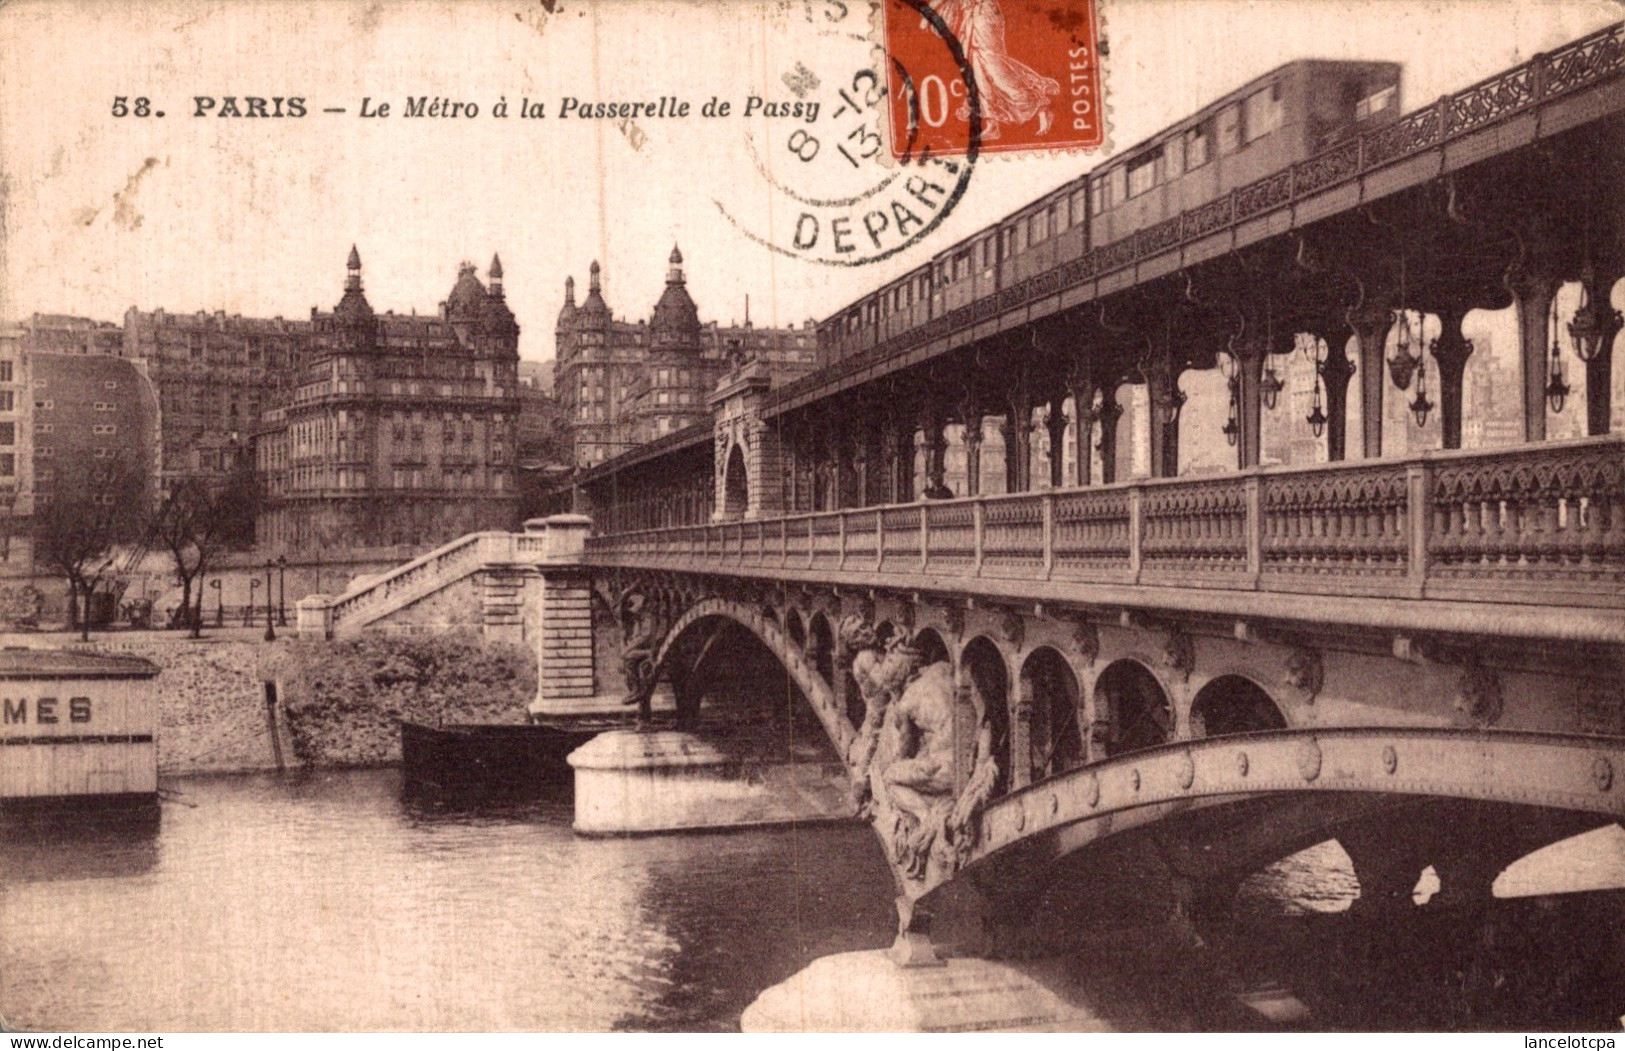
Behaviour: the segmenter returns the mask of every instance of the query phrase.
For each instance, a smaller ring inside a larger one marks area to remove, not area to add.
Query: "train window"
[[[1040,211],[1028,217],[1028,246],[1039,244],[1049,236],[1048,227],[1048,212]]]
[[[1217,136],[1220,155],[1227,155],[1236,151],[1240,146],[1240,113],[1238,105],[1230,105],[1221,110],[1218,116]]]
[[[1375,92],[1359,100],[1355,107],[1355,120],[1365,120],[1388,109],[1392,106],[1397,95],[1397,87],[1390,85]]]
[[[1012,257],[1015,253],[1016,249],[1016,230],[1012,227],[1007,227],[1001,233],[1003,244],[1003,258],[1007,259]]]
[[[1210,124],[1205,122],[1184,132],[1185,171],[1192,171],[1206,164],[1210,160],[1212,133]]]
[[[1162,156],[1163,148],[1158,146],[1129,161],[1127,166],[1128,178],[1128,196],[1131,198],[1147,192],[1155,186],[1158,180],[1158,163]]]
[[[1246,99],[1242,132],[1247,142],[1254,141],[1280,128],[1283,122],[1283,108],[1280,98],[1279,84],[1275,84],[1254,93]]]
[[[1101,214],[1108,208],[1107,179],[1103,176],[1090,180],[1089,187],[1091,213],[1096,214]]]
[[[1087,217],[1087,199],[1085,190],[1079,189],[1070,194],[1071,225],[1076,226],[1085,224]]]

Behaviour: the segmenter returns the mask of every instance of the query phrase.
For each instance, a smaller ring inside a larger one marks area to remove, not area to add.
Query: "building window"
[[[36,410],[54,410],[54,399],[36,400]]]
[[[36,457],[45,458],[49,458],[54,456],[54,447],[49,445],[37,445],[35,451]]]
[[[0,411],[15,411],[15,392],[8,390],[0,390]]]
[[[0,422],[0,445],[15,445],[16,437],[16,424],[13,422]]]
[[[12,382],[14,363],[10,360],[0,360],[0,382]]]
[[[99,424],[93,426],[93,433],[99,435],[110,435],[116,433],[117,427],[113,424]]]
[[[16,475],[16,457],[14,453],[0,453],[0,476],[12,477]]]
[[[53,423],[43,422],[36,422],[34,429],[36,433],[53,433],[54,427]]]
[[[118,387],[118,381],[114,380],[107,380],[103,382],[104,389],[111,390],[116,390]]]

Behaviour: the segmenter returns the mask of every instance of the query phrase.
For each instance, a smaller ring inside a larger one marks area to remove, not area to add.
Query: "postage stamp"
[[[977,80],[962,64],[965,52],[940,18],[932,15],[938,30],[912,43],[908,56],[885,54],[865,32],[872,25],[870,5],[825,0],[777,12],[784,34],[761,45],[761,64],[779,73],[770,91],[775,99],[745,112],[744,151],[776,202],[767,224],[744,217],[732,201],[717,197],[716,208],[744,236],[779,255],[824,266],[857,267],[886,261],[924,241],[949,217],[968,190],[978,151],[973,144],[951,151],[922,148],[887,149],[885,134],[894,92],[889,79],[911,84],[935,70],[950,69],[957,84]],[[776,120],[800,112],[803,119]]]
[[[924,153],[941,156],[1022,151],[1086,150],[1099,148],[1107,141],[1097,0],[1047,4],[991,0],[883,0],[884,42],[888,63],[888,118],[893,156],[899,159]]]

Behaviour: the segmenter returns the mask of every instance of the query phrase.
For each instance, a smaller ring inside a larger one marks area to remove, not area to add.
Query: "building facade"
[[[115,461],[140,478],[149,500],[155,497],[161,421],[159,399],[144,362],[92,354],[33,353],[27,356],[25,376],[31,394],[32,484],[30,511],[48,506],[64,473]]]
[[[33,495],[33,452],[31,384],[28,375],[30,357],[23,349],[25,329],[20,326],[0,325],[0,568],[1,572],[32,565],[32,550],[30,529]]]
[[[352,249],[342,298],[332,313],[312,312],[309,343],[283,401],[266,411],[257,435],[256,453],[264,500],[256,528],[260,547],[294,556],[334,546],[432,546],[476,530],[517,528],[518,500],[515,472],[520,404],[518,374],[518,326],[504,299],[500,259],[492,258],[487,289],[471,264],[463,264],[451,293],[434,316],[375,314],[362,292],[360,255]]]
[[[146,313],[133,307],[125,313],[119,353],[126,358],[144,360],[159,394],[162,410],[160,490],[166,491],[175,480],[187,477],[223,477],[251,457],[250,439],[262,412],[280,402],[286,394],[295,367],[311,338],[311,322],[229,316],[222,312],[173,314],[160,309]]]
[[[707,400],[731,360],[755,359],[767,363],[775,385],[809,373],[817,365],[817,336],[813,323],[781,329],[756,329],[747,319],[741,326],[702,322],[686,285],[681,252],[675,246],[670,255],[666,286],[649,319],[633,323],[614,316],[603,295],[599,263],[591,263],[586,299],[576,305],[574,278],[567,279],[565,302],[557,321],[554,390],[572,432],[575,467],[589,467],[659,437],[712,419]]]

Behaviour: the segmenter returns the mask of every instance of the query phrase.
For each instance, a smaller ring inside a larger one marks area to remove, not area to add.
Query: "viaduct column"
[[[1151,473],[1153,477],[1175,477],[1178,473],[1178,419],[1185,396],[1178,388],[1178,371],[1173,361],[1170,347],[1153,347],[1150,359],[1143,368],[1150,402],[1149,440]]]
[[[1440,333],[1433,350],[1439,373],[1442,446],[1447,449],[1460,449],[1462,437],[1462,408],[1465,364],[1473,349],[1462,333],[1462,321],[1469,307],[1460,303],[1449,303],[1438,310],[1441,327]]]
[[[907,503],[913,501],[915,485],[914,472],[916,449],[916,425],[913,417],[905,411],[893,423],[891,432],[894,456],[891,484],[891,503]]]
[[[1387,305],[1372,304],[1348,311],[1348,322],[1359,343],[1357,375],[1361,378],[1360,393],[1362,413],[1362,452],[1365,459],[1379,458],[1382,453],[1383,398],[1385,371],[1384,354],[1388,334],[1393,323],[1393,312]]]
[[[1030,489],[1031,429],[1031,418],[1034,400],[1027,378],[1023,375],[1017,379],[1008,392],[1008,412],[1005,425],[1006,487],[1008,492],[1021,492]]]
[[[1507,284],[1516,304],[1519,328],[1524,440],[1530,442],[1545,440],[1546,434],[1546,413],[1547,353],[1550,340],[1555,340],[1557,334],[1550,331],[1550,316],[1560,282],[1556,276],[1548,272],[1528,271]]]
[[[1609,269],[1600,274],[1588,259],[1582,270],[1581,280],[1584,302],[1569,325],[1570,334],[1578,348],[1590,344],[1589,356],[1586,360],[1587,429],[1589,435],[1609,434],[1611,419],[1611,362],[1613,345],[1622,325],[1621,311],[1613,310],[1610,299],[1612,286],[1620,275],[1618,269]]]
[[[1261,453],[1261,387],[1263,363],[1269,349],[1262,337],[1248,337],[1241,341],[1237,351],[1237,421],[1239,428],[1237,447],[1238,468],[1244,469],[1258,465]]]
[[[1328,461],[1336,462],[1345,460],[1347,453],[1348,393],[1350,382],[1357,370],[1347,351],[1348,332],[1342,325],[1328,322],[1319,326],[1311,333],[1315,338],[1324,340],[1328,354],[1318,370],[1325,390],[1326,433]]]
[[[1060,488],[1065,484],[1064,465],[1065,441],[1068,422],[1064,407],[1064,392],[1053,394],[1049,402],[1046,423],[1049,441],[1048,447],[1049,481],[1051,488]]]
[[[1102,401],[1098,416],[1100,431],[1099,445],[1102,464],[1102,483],[1108,485],[1117,481],[1117,444],[1118,424],[1123,410],[1117,399],[1117,386],[1114,380],[1102,385]]]
[[[1075,464],[1074,477],[1077,486],[1089,486],[1092,480],[1092,450],[1094,414],[1093,408],[1095,385],[1092,363],[1085,354],[1080,352],[1074,359],[1074,366],[1068,377],[1068,388],[1074,404],[1075,425],[1073,435]]]
[[[945,463],[945,444],[943,415],[928,392],[920,411],[921,442],[924,454],[925,477],[926,483],[924,495],[930,499],[938,499],[953,495],[947,489],[944,481]]]
[[[981,458],[984,416],[978,393],[973,386],[967,386],[960,411],[964,426],[963,441],[965,452],[966,483],[963,495],[974,496],[980,493]]]

